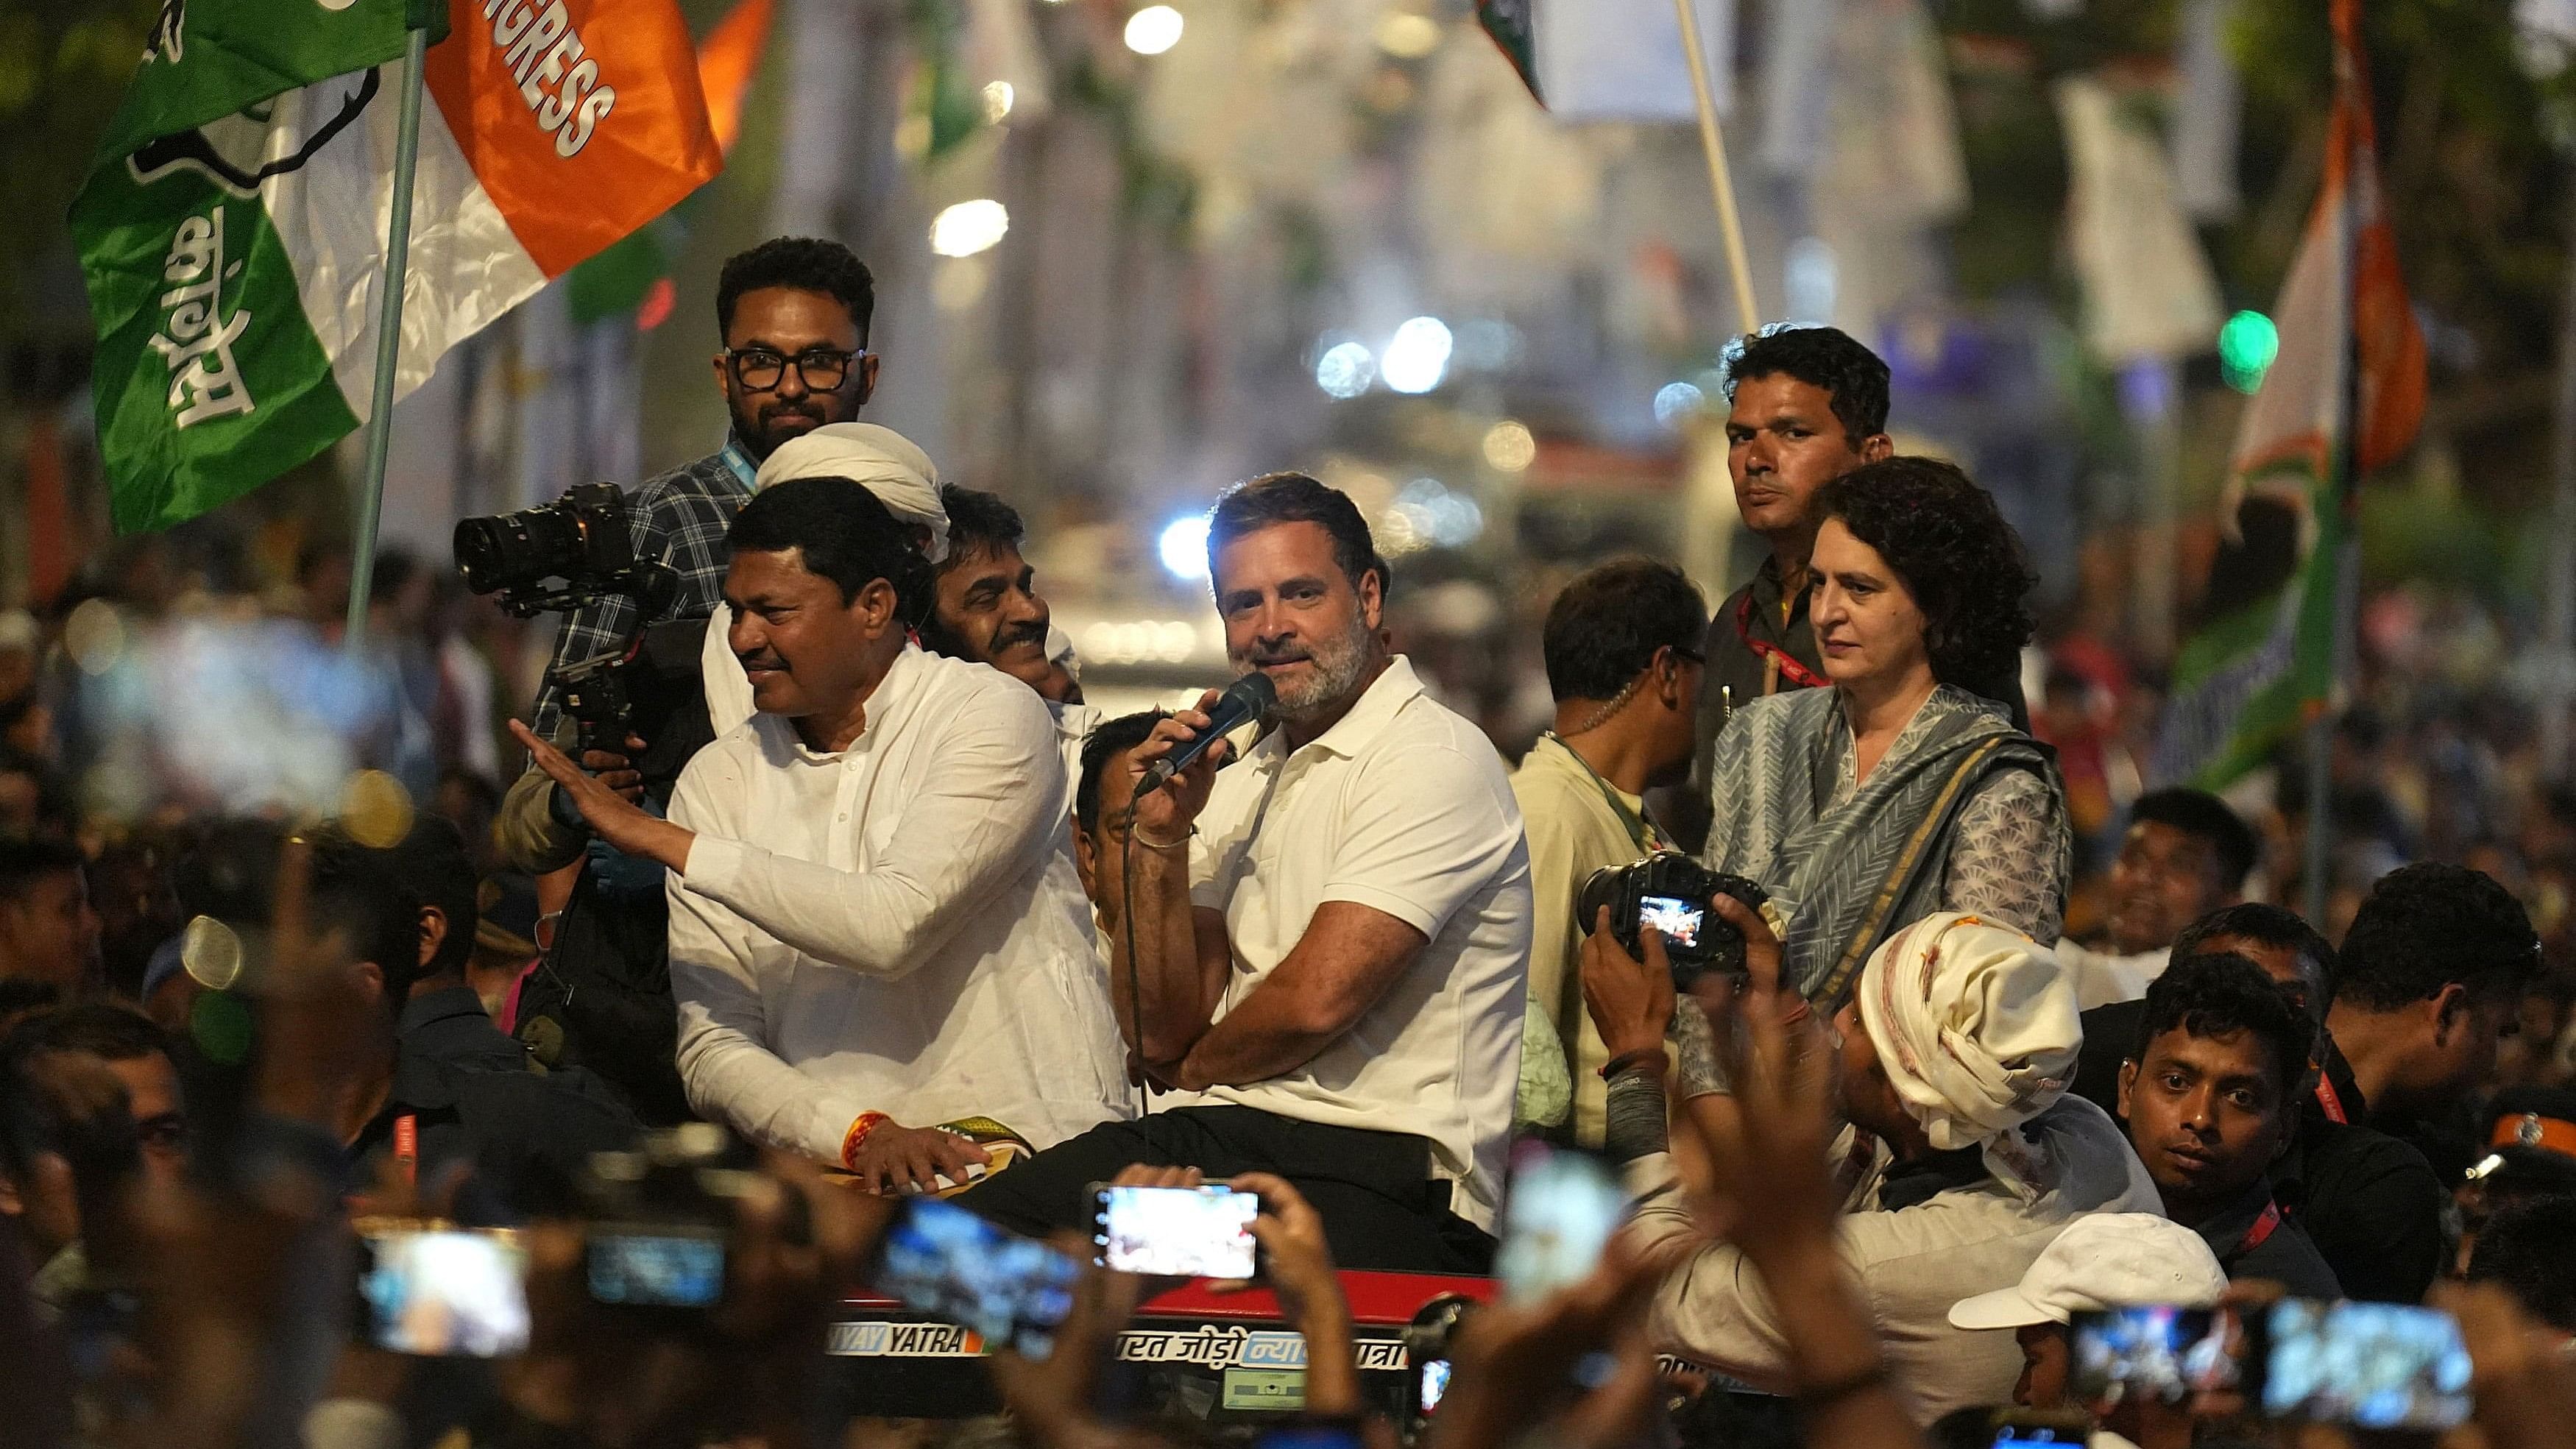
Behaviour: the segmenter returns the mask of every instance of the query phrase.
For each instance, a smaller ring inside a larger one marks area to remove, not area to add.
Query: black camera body
[[[1712,871],[1678,852],[1659,851],[1629,865],[1599,868],[1586,881],[1578,897],[1579,919],[1587,931],[1604,906],[1610,909],[1613,935],[1631,954],[1641,952],[1641,928],[1652,925],[1660,934],[1677,989],[1686,989],[1694,979],[1712,970],[1742,977],[1747,971],[1742,931],[1708,908],[1711,897],[1723,893],[1758,911],[1769,898],[1760,885],[1748,878]]]
[[[573,485],[556,501],[507,514],[460,519],[453,534],[453,552],[467,588],[477,594],[500,593],[500,607],[517,617],[575,608],[609,594],[645,595],[661,568],[639,563],[634,551],[630,508],[622,491],[612,482]],[[561,588],[547,588],[548,580],[562,580]]]

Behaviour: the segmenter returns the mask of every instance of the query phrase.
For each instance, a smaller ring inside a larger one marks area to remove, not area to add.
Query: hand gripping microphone
[[[1181,748],[1150,765],[1134,794],[1139,799],[1166,784],[1228,733],[1265,715],[1276,703],[1277,688],[1268,675],[1256,670],[1239,677],[1207,711],[1211,723]]]

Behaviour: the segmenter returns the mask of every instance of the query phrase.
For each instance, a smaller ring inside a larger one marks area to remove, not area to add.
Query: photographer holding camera
[[[1605,1092],[1599,1070],[1610,1057],[1581,1007],[1580,962],[1587,922],[1576,909],[1576,895],[1595,870],[1627,864],[1666,846],[1664,836],[1644,815],[1644,791],[1680,781],[1691,763],[1698,710],[1704,601],[1688,579],[1669,565],[1636,558],[1602,565],[1572,580],[1549,607],[1541,644],[1556,712],[1553,729],[1542,733],[1510,779],[1528,834],[1534,900],[1528,1029],[1524,1038],[1516,1122],[1554,1128],[1570,1122],[1573,1141],[1597,1149],[1604,1133]]]
[[[874,390],[879,360],[866,350],[874,287],[866,266],[837,241],[777,237],[727,260],[719,280],[717,310],[722,345],[711,366],[732,422],[721,450],[646,482],[625,501],[634,562],[656,586],[595,596],[567,618],[530,720],[538,736],[571,748],[567,680],[585,665],[647,647],[656,626],[707,619],[718,604],[729,559],[725,533],[752,493],[756,467],[783,443],[854,415]],[[582,1062],[613,1083],[648,1122],[685,1118],[687,1108],[674,1067],[675,1020],[668,982],[661,868],[598,843],[550,779],[532,765],[511,788],[493,831],[510,865],[542,876],[589,860],[569,899],[550,899],[563,918],[522,1004],[519,1032],[548,1064]],[[682,765],[710,735],[702,702],[675,709],[661,739],[587,742],[579,763],[619,793],[659,810]],[[672,655],[670,674],[681,694],[694,694],[697,640],[651,650]]]

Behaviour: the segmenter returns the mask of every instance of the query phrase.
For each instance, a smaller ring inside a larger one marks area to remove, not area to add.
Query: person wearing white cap
[[[2088,1213],[2156,1210],[2156,1190],[2111,1120],[2091,1103],[2063,1095],[2079,1041],[2074,994],[2050,951],[2018,933],[1957,912],[1935,912],[1900,930],[1866,960],[1851,1000],[1833,1018],[1834,1079],[1848,1126],[1835,1150],[1849,1184],[1838,1234],[1845,1269],[1871,1314],[1889,1377],[1921,1423],[1959,1408],[2002,1402],[2019,1368],[2011,1343],[1951,1326],[1947,1313],[1957,1300],[2017,1282],[2067,1221]],[[1763,1388],[1789,1388],[1788,1346],[1777,1311],[1737,1247],[1704,1234],[1666,1146],[1665,1036],[1677,1038],[1686,1112],[1715,1121],[1727,1114],[1697,1002],[1676,1013],[1660,942],[1649,941],[1642,963],[1603,933],[1587,944],[1586,998],[1609,1051],[1609,1151],[1624,1160],[1638,1206],[1630,1232],[1644,1251],[1671,1253],[1676,1266],[1655,1297],[1651,1327],[1664,1350]],[[1721,895],[1711,905],[1746,937],[1748,967],[1766,990],[1780,989],[1779,941],[1761,917]]]
[[[2074,1314],[2116,1308],[2164,1306],[2201,1310],[2218,1305],[2229,1281],[2200,1235],[2155,1213],[2117,1212],[2079,1216],[2058,1233],[2018,1283],[1960,1300],[1947,1315],[1953,1328],[1989,1336],[2012,1329],[2024,1361],[2011,1401],[2023,1407],[2049,1409],[2067,1406],[2072,1358],[2068,1328]],[[2186,1398],[2197,1366],[2191,1362],[2191,1346],[2157,1341],[2142,1342],[2122,1379],[2165,1379],[2175,1400]],[[2139,1418],[2173,1407],[2147,1395],[2129,1395],[2104,1415],[2111,1430],[2094,1434],[2091,1449],[2121,1449],[2146,1436]]]
[[[635,807],[520,728],[520,736],[605,840],[667,868],[679,1070],[695,1109],[753,1138],[851,1169],[869,1189],[916,1190],[964,1184],[1000,1162],[977,1143],[1002,1135],[1040,1149],[1128,1112],[1124,1058],[1069,847],[1067,794],[1052,721],[1035,693],[996,671],[920,651],[907,636],[929,603],[931,537],[848,477],[797,477],[760,491],[733,527],[728,640],[758,713],[699,752],[681,778],[666,821]]]

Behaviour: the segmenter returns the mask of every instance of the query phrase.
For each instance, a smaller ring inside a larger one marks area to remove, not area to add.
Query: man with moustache
[[[959,1201],[1025,1233],[1090,1226],[1089,1186],[1132,1164],[1198,1168],[1212,1178],[1262,1171],[1288,1178],[1319,1210],[1335,1260],[1350,1268],[1481,1272],[1491,1259],[1522,1032],[1533,904],[1522,822],[1500,762],[1475,725],[1435,701],[1381,633],[1388,572],[1357,509],[1345,495],[1304,474],[1273,474],[1230,490],[1209,518],[1210,579],[1235,669],[1263,672],[1278,690],[1266,732],[1229,768],[1223,742],[1123,811],[1128,913],[1112,940],[1111,1003],[1134,1057],[1165,1104],[1147,1117],[1098,1127],[978,1186]],[[1154,726],[1137,760],[1162,760],[1210,726],[1214,694]]]
[[[719,603],[729,559],[725,533],[752,493],[757,469],[780,445],[858,413],[876,386],[879,359],[866,348],[874,301],[872,275],[846,246],[822,239],[783,236],[729,258],[720,275],[716,307],[721,345],[711,371],[730,417],[728,437],[716,452],[651,479],[628,495],[635,558],[667,569],[674,585],[667,604],[649,616],[637,599],[612,594],[574,611],[562,627],[529,721],[540,738],[568,749],[574,737],[558,678],[566,667],[622,650],[655,625],[709,618]],[[670,1064],[673,1028],[663,947],[661,871],[599,844],[555,784],[532,764],[512,786],[495,820],[494,837],[510,867],[543,877],[589,859],[581,882],[541,882],[541,902],[564,920],[521,1020],[521,1035],[547,1064],[586,1063],[611,1082],[649,1122],[679,1121],[688,1111]],[[652,743],[630,735],[623,750],[584,752],[579,763],[630,800],[642,798],[645,767],[664,779],[712,732],[697,724],[674,724],[676,738]]]
[[[1099,718],[1099,711],[1083,702],[1081,687],[1063,657],[1050,650],[1051,615],[1048,603],[1036,588],[1035,570],[1024,558],[1025,527],[1017,511],[995,494],[947,484],[938,491],[948,522],[946,554],[936,564],[933,607],[921,630],[922,644],[933,652],[988,665],[1026,684],[1045,701],[1056,722],[1069,780],[1080,777],[1083,741]]]

